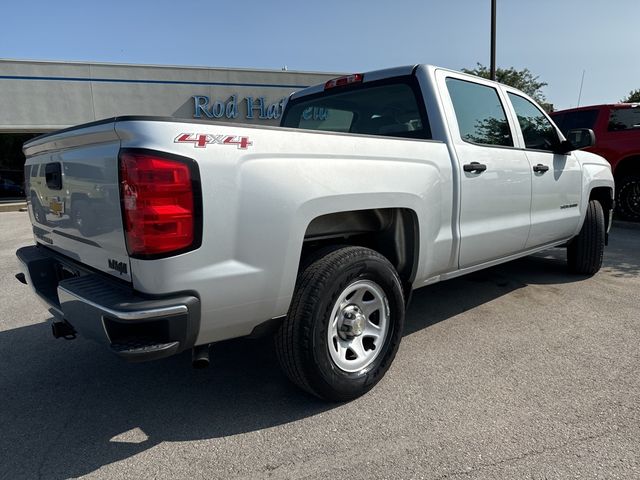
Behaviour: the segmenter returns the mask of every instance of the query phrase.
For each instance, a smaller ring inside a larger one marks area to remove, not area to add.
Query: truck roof
[[[468,76],[470,79],[477,78],[475,75],[451,69],[430,64],[412,64],[402,66],[364,72],[357,72],[363,76],[362,82],[365,83],[400,76],[411,75],[418,67],[424,67],[428,72],[432,72],[437,69]],[[326,83],[319,83],[297,91],[291,94],[289,100],[295,100],[305,96],[315,94],[324,91]],[[483,80],[498,84],[502,83],[494,81],[484,78]],[[346,77],[357,74],[353,73],[344,75]]]
[[[364,77],[363,82],[367,82],[399,76],[410,75],[418,65],[408,65],[365,72],[362,74]],[[293,100],[295,99],[324,91],[325,83],[319,83],[295,92],[291,94],[289,98]]]
[[[584,106],[565,109],[554,111],[551,115],[562,113],[588,110],[606,108],[636,108],[640,107],[640,103],[612,103],[608,104],[601,104]]]

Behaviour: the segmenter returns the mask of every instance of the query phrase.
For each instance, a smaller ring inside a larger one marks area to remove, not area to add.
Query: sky
[[[407,64],[426,63],[454,69],[471,68],[478,62],[488,65],[490,56],[490,0],[323,0],[312,2],[286,0],[182,1],[148,0],[72,1],[31,0],[27,2],[5,2],[0,23],[0,59],[50,60],[277,69],[328,72],[359,72]],[[585,71],[580,105],[617,102],[634,89],[640,88],[640,0],[497,0],[497,67],[527,68],[549,85],[542,91],[557,110],[577,105],[582,75]]]

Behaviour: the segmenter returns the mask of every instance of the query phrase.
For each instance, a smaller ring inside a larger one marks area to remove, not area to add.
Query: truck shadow
[[[415,291],[407,315],[405,327],[405,336],[474,308],[529,285],[555,285],[586,280],[588,277],[571,274],[567,270],[565,249],[552,249],[539,254],[527,257],[494,267],[475,272],[447,281],[435,284]]]
[[[0,377],[1,405],[0,412],[0,453],[3,465],[0,478],[14,479],[41,478],[64,479],[90,473],[105,465],[128,458],[164,442],[218,438],[260,430],[312,416],[334,407],[298,391],[280,372],[270,342],[266,340],[237,340],[216,345],[212,352],[212,366],[206,370],[192,370],[190,352],[164,360],[143,364],[126,364],[84,338],[69,342],[52,340],[47,325],[37,324],[0,333],[0,349],[4,365]]]
[[[476,272],[451,280],[432,285],[416,291],[407,314],[405,329],[405,336],[469,310],[514,291],[530,285],[557,285],[588,280],[588,276],[576,275],[567,271],[566,248],[554,248],[501,265]],[[611,232],[610,243],[606,248],[601,272],[616,278],[637,278],[640,274],[640,256],[634,254],[640,247],[640,229],[635,231],[614,228]]]
[[[626,222],[626,227],[617,227],[615,223],[613,229],[611,230],[610,243],[605,251],[604,269],[613,276],[619,278],[626,278],[637,277],[640,273],[640,255],[637,254],[640,249],[640,223],[632,223]]]
[[[68,342],[51,339],[47,325],[37,324],[0,332],[0,358],[4,366],[0,371],[0,456],[3,460],[2,479],[47,478],[60,479],[84,475],[111,463],[126,459],[162,443],[211,439],[258,431],[320,414],[339,405],[324,403],[301,392],[290,384],[280,371],[269,340],[235,340],[213,346],[211,367],[206,370],[191,370],[189,353],[157,362],[130,365],[120,361],[106,351],[83,339]],[[567,273],[563,250],[557,249],[416,291],[407,316],[407,335],[531,284],[558,284],[586,280]],[[640,271],[639,260],[630,260],[628,250],[626,256],[608,256],[606,266],[615,275],[637,275]]]

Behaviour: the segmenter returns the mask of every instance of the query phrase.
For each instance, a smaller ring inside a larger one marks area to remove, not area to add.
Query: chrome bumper
[[[109,346],[112,352],[129,361],[143,361],[166,357],[193,346],[199,329],[200,303],[196,296],[187,294],[154,297],[135,292],[131,286],[111,279],[108,275],[91,271],[69,259],[40,246],[20,248],[16,253],[26,281],[58,321],[68,322],[78,333]]]

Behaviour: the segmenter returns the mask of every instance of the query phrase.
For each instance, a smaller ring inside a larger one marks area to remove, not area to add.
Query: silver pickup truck
[[[104,344],[127,361],[159,359],[193,348],[194,366],[208,365],[209,344],[236,337],[273,334],[280,363],[289,378],[303,389],[327,400],[347,400],[366,393],[381,379],[393,361],[403,334],[404,313],[412,290],[552,247],[566,247],[569,270],[588,276],[599,271],[611,221],[614,185],[609,165],[601,157],[577,150],[594,142],[592,130],[571,131],[567,140],[531,98],[508,86],[437,67],[417,65],[346,76],[291,94],[278,128],[161,118],[117,117],[38,137],[25,145],[28,204],[36,245],[17,250],[22,272],[16,277],[31,286],[52,312],[54,336],[73,338],[77,332]]]

